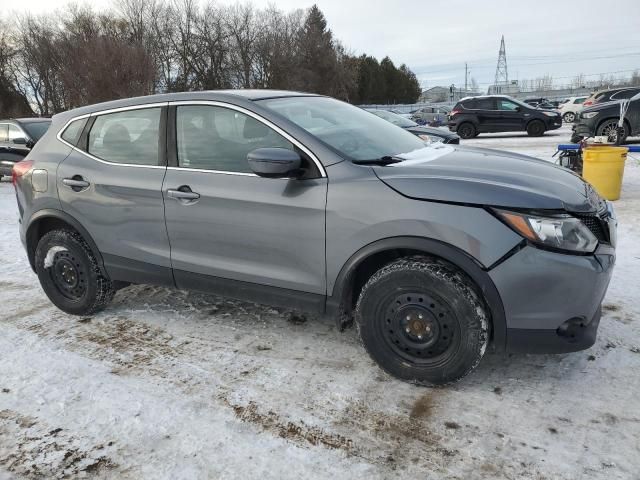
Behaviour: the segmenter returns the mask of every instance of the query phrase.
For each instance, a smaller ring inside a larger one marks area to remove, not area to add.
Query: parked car
[[[426,124],[432,126],[446,125],[448,120],[448,116],[451,110],[448,106],[429,106],[427,107],[423,107],[412,112],[410,119],[422,124]]]
[[[578,97],[571,97],[560,105],[559,110],[560,113],[564,122],[569,123],[573,123],[576,118],[576,115],[583,109],[583,104],[588,97],[586,96],[582,96]]]
[[[16,119],[0,120],[0,180],[5,176],[11,176],[12,170],[15,163],[24,159],[38,140],[39,140],[51,123],[51,119],[35,118],[27,118],[23,119]]]
[[[640,92],[640,87],[623,87],[625,88],[606,89],[595,92],[584,101],[583,106],[584,107],[590,106],[611,101],[628,99]]]
[[[435,142],[442,142],[446,144],[459,144],[461,138],[456,134],[440,128],[424,126],[417,123],[392,112],[378,109],[366,109],[370,112],[379,117],[384,119],[397,126],[401,127],[424,140],[430,143]]]
[[[620,101],[610,101],[583,108],[573,126],[572,142],[577,142],[584,138],[596,136],[606,136],[610,142],[617,142],[620,114]],[[627,137],[640,135],[640,100],[635,100],[630,102],[623,124],[623,136],[620,140],[621,143],[625,142]]]
[[[418,384],[444,384],[461,378],[475,368],[489,345],[497,351],[568,352],[590,347],[595,341],[604,296],[614,266],[616,222],[611,205],[577,175],[551,163],[512,153],[442,144],[428,145],[412,134],[361,109],[325,96],[267,90],[233,90],[178,93],[119,100],[81,108],[54,116],[51,127],[26,158],[13,167],[21,236],[30,263],[51,303],[71,315],[90,315],[108,306],[116,290],[134,282],[195,290],[329,315],[342,330],[354,317],[364,348],[383,369],[401,379]]]
[[[542,110],[531,106],[505,95],[493,95],[489,96],[470,97],[463,99],[456,104],[450,114],[449,129],[456,132],[463,140],[474,137],[481,133],[520,131],[525,131],[531,136],[542,136],[545,131],[559,128],[563,124],[559,113],[551,110]]]

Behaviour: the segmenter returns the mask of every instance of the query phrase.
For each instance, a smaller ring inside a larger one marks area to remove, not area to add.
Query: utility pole
[[[465,96],[468,90],[468,69],[467,62],[465,62]]]
[[[495,76],[494,84],[497,89],[499,85],[508,85],[508,75],[505,43],[503,34],[501,41],[500,47],[499,51],[498,60]]]

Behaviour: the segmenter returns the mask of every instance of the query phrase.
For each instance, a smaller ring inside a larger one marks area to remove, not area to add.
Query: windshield
[[[372,110],[368,109],[367,111],[397,126],[405,128],[418,126],[418,124],[402,116],[395,113],[384,110]]]
[[[32,139],[37,142],[47,131],[51,123],[50,121],[44,121],[40,122],[34,122],[22,123],[21,125],[26,131]]]
[[[258,102],[263,106],[285,117],[322,141],[348,160],[373,160],[425,148],[425,143],[417,137],[362,109],[331,98],[306,96],[308,97],[289,97],[266,99]]]

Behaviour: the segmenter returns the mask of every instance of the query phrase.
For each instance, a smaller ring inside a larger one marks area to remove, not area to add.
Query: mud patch
[[[415,401],[413,405],[410,413],[410,417],[414,419],[419,418],[425,418],[430,416],[432,412],[433,406],[433,395],[430,393],[426,393]]]
[[[236,417],[240,420],[257,426],[261,429],[286,440],[299,445],[303,445],[322,446],[330,449],[343,450],[349,452],[353,450],[353,444],[352,440],[340,435],[328,433],[318,427],[308,426],[301,420],[297,422],[287,421],[271,410],[265,413],[260,412],[255,402],[250,402],[245,406],[233,404],[226,399],[223,399],[226,405],[232,408]]]
[[[606,304],[602,306],[602,308],[603,310],[611,312],[615,312],[620,310],[620,306],[613,304]]]
[[[4,316],[0,316],[0,320],[11,322],[17,321],[30,316],[36,314],[49,308],[53,308],[53,305],[48,302],[34,305],[28,308],[9,313],[9,314]]]
[[[0,466],[19,477],[31,479],[52,478],[73,478],[90,474],[104,473],[117,467],[116,463],[107,456],[103,446],[99,445],[91,448],[84,448],[80,440],[70,435],[66,434],[62,428],[51,428],[41,424],[37,419],[22,415],[17,412],[3,409],[0,413]]]

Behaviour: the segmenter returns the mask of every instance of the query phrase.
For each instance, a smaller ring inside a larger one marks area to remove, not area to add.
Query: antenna
[[[497,67],[496,69],[494,85],[508,85],[508,75],[505,43],[503,34],[501,41],[499,52]]]

